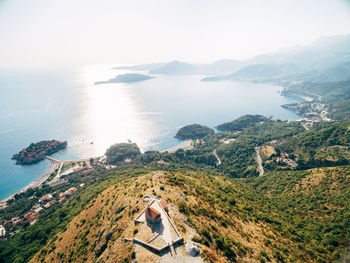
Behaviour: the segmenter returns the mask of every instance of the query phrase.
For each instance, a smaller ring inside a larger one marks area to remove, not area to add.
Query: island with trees
[[[27,148],[23,149],[17,154],[13,155],[12,159],[16,159],[16,164],[32,164],[40,161],[43,160],[46,156],[51,155],[66,147],[67,145],[67,141],[49,140],[44,140],[46,141],[42,141],[35,143],[31,143]]]
[[[142,81],[150,79],[154,78],[153,77],[146,75],[133,73],[131,74],[124,74],[118,75],[114,78],[106,81],[101,81],[95,82],[95,85],[101,84],[116,83],[130,83]]]
[[[141,154],[140,150],[136,143],[118,143],[113,145],[108,148],[105,154],[107,158],[107,163],[111,164],[115,164],[119,162],[123,161],[129,158],[133,158]]]
[[[200,139],[208,135],[210,135],[214,134],[214,130],[206,126],[201,125],[197,124],[191,124],[193,125],[188,125],[183,127],[179,129],[175,136],[175,138],[182,139],[180,140],[193,139]]]

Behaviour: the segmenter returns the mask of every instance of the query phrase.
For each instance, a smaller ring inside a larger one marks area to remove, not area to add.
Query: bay
[[[72,70],[53,69],[21,70],[0,70],[0,200],[18,191],[42,175],[50,164],[45,160],[33,165],[17,166],[11,156],[27,146],[31,143],[49,139],[68,140],[68,147],[52,156],[61,160],[86,158],[103,155],[105,151],[111,144],[130,140],[137,143],[142,151],[151,150],[164,150],[181,143],[173,137],[179,128],[188,124],[197,123],[213,127],[221,123],[230,121],[244,114],[259,114],[284,119],[294,120],[302,118],[293,112],[280,107],[283,104],[295,102],[297,98],[288,98],[280,95],[281,87],[273,85],[234,81],[204,82],[200,81],[205,75],[181,75],[171,76],[157,75],[152,79],[146,81],[131,83],[112,83],[94,86],[95,81],[103,81],[128,72],[112,70],[113,65],[94,65]]]

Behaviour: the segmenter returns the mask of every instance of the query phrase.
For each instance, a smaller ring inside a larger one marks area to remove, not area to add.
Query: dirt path
[[[217,166],[221,165],[221,161],[218,155],[217,154],[216,148],[213,152],[213,153],[217,160],[216,164]]]
[[[258,164],[259,176],[265,175],[264,174],[264,169],[262,165],[262,160],[260,154],[260,147],[258,146],[256,147],[255,147],[257,158]]]
[[[303,126],[305,130],[310,130],[310,129],[305,123],[301,125]]]

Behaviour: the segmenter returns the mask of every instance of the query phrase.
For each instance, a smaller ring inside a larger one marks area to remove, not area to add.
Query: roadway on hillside
[[[217,166],[221,165],[221,161],[218,155],[217,154],[216,148],[213,152],[213,153],[217,160],[216,164]]]
[[[265,175],[264,174],[264,169],[262,165],[262,160],[260,154],[260,147],[255,147],[257,158],[258,164],[259,176]]]

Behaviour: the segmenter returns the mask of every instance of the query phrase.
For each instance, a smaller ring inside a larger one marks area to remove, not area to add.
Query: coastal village
[[[67,190],[63,192],[57,193],[57,192],[46,194],[40,198],[38,202],[29,210],[23,214],[19,215],[4,222],[0,227],[0,237],[4,237],[12,235],[17,233],[21,230],[21,226],[28,224],[33,224],[37,221],[41,214],[44,209],[48,209],[54,206],[59,203],[65,203],[67,199],[68,199],[76,193],[78,189],[76,187],[72,187]],[[79,186],[83,187],[84,185]]]
[[[6,221],[0,223],[0,238],[4,238],[16,234],[24,227],[29,224],[34,224],[44,211],[58,204],[63,204],[74,195],[79,189],[84,187],[84,182],[75,187],[71,187],[68,189],[63,191],[59,190],[47,193],[39,198],[36,204],[32,206],[29,210]],[[60,164],[56,166],[56,170],[49,169],[50,173],[45,173],[42,177],[38,179],[37,183],[32,184],[33,188],[27,187],[18,193],[18,195],[23,194],[30,189],[37,189],[45,185],[54,187],[67,184],[67,180],[70,175],[77,174],[81,176],[85,176],[95,170],[90,164],[90,160],[68,161],[58,161],[52,158],[48,157],[47,158],[52,164]],[[16,198],[16,194],[0,203],[0,209],[5,208],[8,201],[15,202]],[[97,162],[100,166],[104,164],[103,159]],[[29,198],[34,199],[34,195]]]

